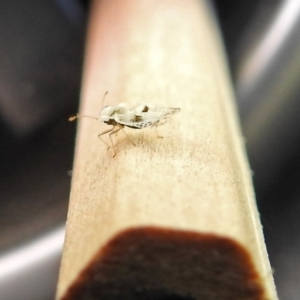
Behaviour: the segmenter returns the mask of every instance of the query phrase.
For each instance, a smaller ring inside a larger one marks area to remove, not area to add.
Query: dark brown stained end
[[[259,278],[248,253],[241,245],[231,239],[211,234],[200,234],[196,232],[190,232],[149,227],[129,229],[119,234],[110,241],[106,246],[102,248],[69,288],[62,300],[148,300],[261,300],[265,300],[264,291]]]

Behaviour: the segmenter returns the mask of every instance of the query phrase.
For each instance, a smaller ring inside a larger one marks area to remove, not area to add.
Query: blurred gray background
[[[54,298],[66,218],[72,166],[76,125],[67,121],[67,117],[77,112],[89,1],[77,0],[1,0],[0,6],[0,298],[4,300],[49,300]],[[281,300],[300,300],[300,196],[300,1],[294,0],[279,1],[265,0],[224,1],[218,0],[211,3],[223,35],[250,162],[267,245],[278,291]]]

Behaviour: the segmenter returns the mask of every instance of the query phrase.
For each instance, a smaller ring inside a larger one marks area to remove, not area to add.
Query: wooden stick
[[[180,107],[181,111],[158,131],[165,138],[159,139],[151,129],[137,130],[127,130],[136,147],[121,133],[116,137],[117,154],[113,159],[113,153],[100,142],[97,135],[106,128],[105,124],[88,119],[79,120],[79,125],[65,243],[58,286],[57,299],[237,299],[277,299],[254,197],[249,168],[245,156],[242,137],[239,130],[232,92],[220,39],[211,15],[204,1],[188,0],[152,0],[146,1],[126,0],[94,1],[91,11],[82,94],[81,114],[96,116],[101,108],[101,99],[105,91],[109,91],[105,105],[115,105],[121,102],[136,103],[140,101],[168,107]]]

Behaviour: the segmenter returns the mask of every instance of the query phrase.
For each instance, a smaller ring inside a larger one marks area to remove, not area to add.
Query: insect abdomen
[[[126,127],[132,128],[135,129],[140,129],[142,128],[138,127],[126,125]]]

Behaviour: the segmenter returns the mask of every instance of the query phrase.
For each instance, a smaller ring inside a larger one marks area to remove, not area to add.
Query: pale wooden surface
[[[114,105],[120,102],[135,103],[139,101],[173,107],[181,107],[181,112],[175,115],[170,122],[158,129],[163,138],[159,140],[151,129],[140,131],[128,129],[127,131],[138,146],[134,147],[121,132],[117,138],[117,156],[112,159],[112,154],[97,138],[98,133],[106,128],[105,124],[84,118],[79,123],[66,238],[58,287],[58,298],[62,295],[98,249],[119,231],[130,227],[147,225],[212,233],[230,237],[246,247],[251,254],[256,267],[264,282],[269,299],[277,299],[254,198],[250,172],[245,156],[243,138],[239,130],[230,83],[219,37],[204,2],[189,0],[154,0],[144,1],[124,0],[108,1],[94,1],[89,29],[82,94],[81,114],[97,115],[101,108],[101,99],[105,91],[109,91],[105,105]]]

